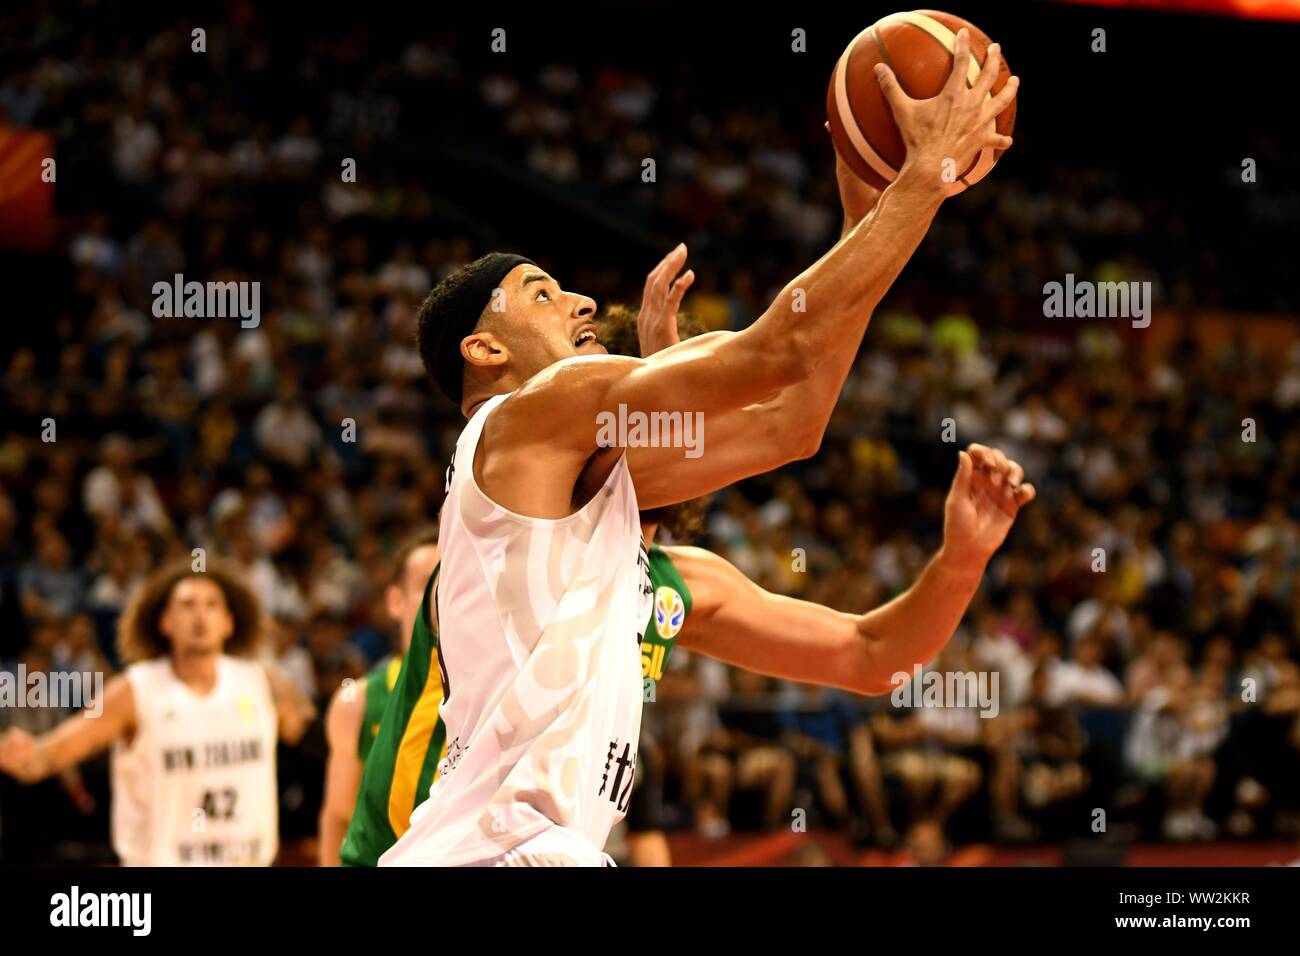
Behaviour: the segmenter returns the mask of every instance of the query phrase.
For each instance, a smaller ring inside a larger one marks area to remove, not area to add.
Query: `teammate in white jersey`
[[[608,356],[596,340],[594,300],[562,289],[553,277],[526,258],[492,252],[438,283],[420,310],[419,347],[427,370],[470,421],[457,442],[440,521],[443,568],[431,614],[439,637],[448,750],[437,782],[381,865],[600,864],[608,831],[624,814],[634,777],[642,691],[639,644],[651,600],[638,510],[680,502],[807,455],[826,422],[814,414],[764,432],[744,409],[808,378],[833,355],[854,354],[873,309],[928,229],[947,191],[941,172],[954,159],[959,168],[985,146],[1008,147],[990,123],[1014,99],[1016,84],[989,96],[1001,59],[991,51],[974,88],[952,83],[938,98],[908,103],[896,116],[908,148],[907,162],[872,211],[815,264],[794,279],[748,330],[697,337],[644,359]],[[666,293],[679,302],[693,279],[680,246],[666,270]],[[677,441],[636,441],[624,423],[677,423]],[[960,38],[954,71],[969,65],[968,41]],[[618,422],[619,441],[609,440],[611,422]],[[691,440],[685,427],[702,420]]]
[[[246,656],[255,650],[261,633],[260,608],[252,592],[232,573],[218,567],[195,573],[187,563],[156,572],[136,593],[119,621],[119,651],[129,667],[106,684],[101,714],[81,713],[38,738],[14,728],[0,738],[0,769],[25,782],[38,782],[111,747],[112,841],[124,866],[270,865],[278,848],[278,805],[276,787],[276,736],[296,743],[314,717],[314,709],[290,681]]]

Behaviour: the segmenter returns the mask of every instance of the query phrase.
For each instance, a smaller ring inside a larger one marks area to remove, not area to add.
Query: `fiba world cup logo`
[[[681,596],[676,590],[668,586],[662,586],[657,589],[655,600],[655,624],[658,635],[664,639],[672,639],[678,634],[684,621],[685,609]]]

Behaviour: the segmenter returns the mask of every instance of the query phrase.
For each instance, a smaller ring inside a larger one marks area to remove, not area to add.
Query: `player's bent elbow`
[[[784,354],[785,358],[784,373],[788,379],[788,385],[805,381],[813,376],[826,357],[824,341],[804,328],[796,328],[790,335]]]
[[[806,407],[793,407],[787,394],[768,404],[754,406],[754,413],[760,417],[752,420],[756,428],[753,434],[762,436],[762,446],[771,450],[772,454],[768,469],[780,467],[789,463],[810,458],[818,453],[824,434],[825,422],[810,414]]]
[[[846,669],[850,677],[850,685],[855,692],[864,696],[882,696],[890,693],[898,686],[895,672],[886,673],[866,647],[856,648]]]
[[[790,457],[791,462],[810,459],[816,456],[820,450],[823,434],[820,429],[805,429],[805,433],[798,437],[798,442]]]
[[[747,340],[748,350],[736,367],[743,368],[747,382],[771,392],[776,392],[804,381],[811,377],[824,359],[822,342],[802,325],[783,326],[779,333],[775,330],[765,333],[759,338]]]
[[[892,692],[897,685],[891,680],[878,677],[874,675],[864,677],[858,682],[855,691],[863,696],[873,697],[886,695]]]

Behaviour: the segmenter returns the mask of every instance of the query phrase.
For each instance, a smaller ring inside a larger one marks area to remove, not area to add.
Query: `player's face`
[[[425,545],[413,550],[407,558],[401,584],[389,586],[386,596],[386,604],[389,617],[398,626],[403,648],[408,645],[412,635],[412,630],[423,599],[425,587],[439,559],[439,552],[436,545]]]
[[[502,285],[508,310],[504,322],[499,324],[511,356],[511,364],[530,375],[563,359],[578,355],[606,354],[606,348],[598,342],[595,322],[596,304],[590,297],[562,290],[558,282],[536,266],[522,265],[511,271]]]
[[[214,581],[201,577],[182,578],[175,586],[159,620],[159,628],[172,644],[173,650],[183,653],[217,653],[233,632],[234,622],[221,587]]]

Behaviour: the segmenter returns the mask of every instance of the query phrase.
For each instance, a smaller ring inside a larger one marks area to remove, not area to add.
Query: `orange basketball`
[[[883,61],[892,68],[904,93],[915,99],[931,98],[941,91],[951,72],[957,31],[963,27],[969,30],[973,62],[966,83],[973,86],[991,41],[984,32],[958,16],[932,9],[891,14],[856,35],[838,60],[830,80],[827,95],[828,119],[835,148],[857,175],[880,190],[893,181],[905,158],[906,148],[887,101],[874,74],[875,63]],[[987,175],[1003,151],[985,147],[966,169],[957,173],[949,194],[958,193]],[[1014,125],[1016,106],[1014,101],[994,122],[998,133],[1009,135]],[[999,92],[1012,74],[1004,58],[991,92]]]

